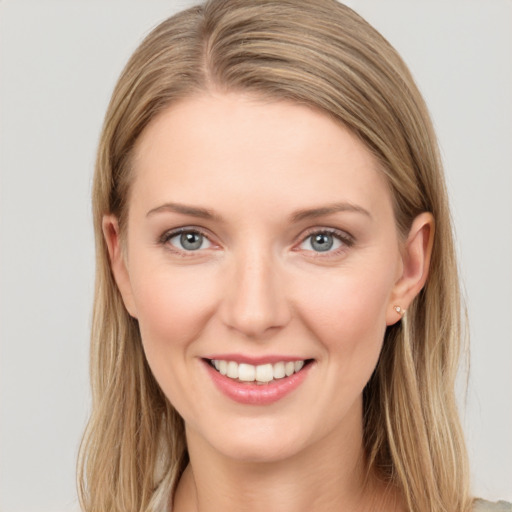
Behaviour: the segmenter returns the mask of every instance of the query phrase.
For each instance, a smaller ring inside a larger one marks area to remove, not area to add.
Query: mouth
[[[233,360],[213,359],[204,359],[208,364],[220,374],[236,382],[241,383],[263,385],[270,385],[300,372],[306,367],[312,363],[313,359],[298,360],[292,361],[280,361],[273,363],[254,365],[246,363],[239,363]]]

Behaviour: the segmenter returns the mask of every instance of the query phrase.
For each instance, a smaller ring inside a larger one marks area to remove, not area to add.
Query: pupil
[[[328,234],[321,233],[314,236],[312,242],[312,247],[317,251],[326,251],[332,248],[333,244],[333,237]]]
[[[180,237],[181,246],[188,250],[195,250],[200,248],[202,243],[202,235],[198,233],[190,232],[182,233]]]

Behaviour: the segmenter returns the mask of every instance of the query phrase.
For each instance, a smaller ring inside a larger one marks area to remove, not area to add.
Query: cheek
[[[132,284],[137,310],[139,326],[145,355],[152,372],[160,387],[169,400],[182,416],[188,418],[194,418],[193,410],[194,398],[201,395],[201,389],[197,388],[197,383],[188,377],[194,358],[194,341],[199,338],[205,326],[215,310],[215,295],[212,282],[205,274],[197,269],[172,268],[168,265],[158,265],[152,268],[145,263],[142,272],[133,274]]]
[[[183,359],[187,355],[186,350],[192,340],[196,339],[215,310],[215,294],[212,279],[208,279],[203,272],[191,267],[178,269],[165,265],[150,269],[146,265],[143,271],[134,275],[132,279],[132,284],[140,329],[146,355],[151,366],[156,365],[165,354],[174,353],[178,359]]]
[[[323,346],[330,359],[337,359],[339,364],[344,367],[345,375],[367,374],[373,370],[379,355],[386,327],[386,314],[394,281],[394,271],[386,271],[392,266],[376,266],[370,267],[365,265],[360,271],[355,267],[336,271],[312,280],[306,288],[308,293],[301,292],[297,305],[304,322]]]

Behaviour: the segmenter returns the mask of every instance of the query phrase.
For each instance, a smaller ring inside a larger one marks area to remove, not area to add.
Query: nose
[[[233,271],[228,273],[229,277],[223,297],[222,312],[223,321],[229,328],[236,331],[245,337],[253,339],[264,339],[286,326],[291,318],[291,311],[288,303],[279,269],[269,254],[253,251],[249,254],[234,258],[233,265]]]

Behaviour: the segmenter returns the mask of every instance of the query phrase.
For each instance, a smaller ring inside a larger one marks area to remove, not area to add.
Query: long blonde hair
[[[137,321],[128,315],[111,273],[107,248],[102,233],[102,215],[112,213],[118,217],[123,231],[132,176],[130,159],[135,142],[154,117],[171,104],[195,93],[212,90],[253,92],[264,97],[289,100],[322,110],[357,134],[378,159],[392,190],[397,226],[404,236],[418,213],[429,210],[437,221],[429,279],[401,322],[388,328],[378,365],[364,392],[364,440],[369,469],[399,488],[409,509],[415,512],[460,512],[470,509],[467,456],[454,396],[455,380],[461,347],[461,306],[449,208],[437,143],[427,108],[405,64],[388,42],[372,27],[349,8],[332,0],[214,0],[182,12],[161,23],[146,37],[127,64],[115,88],[106,116],[98,151],[93,189],[93,209],[96,238],[97,270],[91,345],[92,414],[80,450],[79,483],[82,508],[88,512],[150,512],[167,503],[188,460],[183,422],[156,383],[144,357]]]

